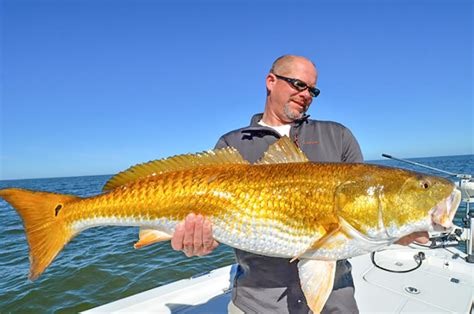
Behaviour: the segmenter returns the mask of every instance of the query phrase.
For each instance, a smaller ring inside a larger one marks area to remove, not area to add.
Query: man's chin
[[[289,108],[289,106],[285,106],[284,109],[285,116],[292,122],[296,120],[300,119],[304,116],[305,112],[304,110],[303,112],[293,109]]]
[[[289,122],[293,122],[302,118],[303,116],[303,114],[297,114],[299,115],[294,114],[292,115],[287,116],[287,117],[289,121]]]

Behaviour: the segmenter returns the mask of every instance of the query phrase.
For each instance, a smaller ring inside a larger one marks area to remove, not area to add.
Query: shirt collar
[[[302,123],[307,122],[308,122],[307,120],[309,119],[310,115],[307,115],[305,112],[301,118],[296,120],[291,123],[292,127],[294,126],[297,127],[301,125]],[[262,119],[263,116],[263,113],[257,113],[259,114],[255,114],[251,119],[250,126],[261,126],[257,123]]]

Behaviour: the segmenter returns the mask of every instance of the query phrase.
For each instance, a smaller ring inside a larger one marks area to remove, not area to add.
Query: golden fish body
[[[149,177],[115,189],[108,193],[70,203],[63,212],[63,220],[76,232],[97,225],[133,225],[156,229],[172,234],[176,225],[192,212],[198,212],[207,217],[212,222],[215,238],[220,242],[255,253],[273,256],[293,257],[306,248],[325,232],[325,227],[337,223],[331,191],[338,185],[337,180],[328,181],[325,176],[339,167],[335,165],[320,165],[308,163],[293,164],[253,165],[230,165],[210,166],[163,174],[159,176]]]
[[[460,199],[460,194],[449,180],[398,169],[365,164],[321,163],[309,163],[302,153],[286,137],[273,145],[258,164],[250,165],[234,150],[230,148],[194,155],[184,155],[136,166],[112,178],[105,186],[106,193],[87,198],[43,192],[36,192],[17,189],[0,190],[0,195],[16,208],[23,220],[30,249],[31,270],[30,279],[38,277],[70,239],[83,230],[97,225],[119,225],[136,226],[157,231],[160,235],[143,245],[169,238],[177,225],[190,213],[200,213],[212,222],[214,235],[218,241],[239,249],[267,256],[298,258],[302,288],[314,312],[320,311],[331,289],[336,260],[371,252],[415,231],[432,230],[435,226],[449,228]],[[333,261],[321,264],[320,260]]]
[[[315,242],[339,224],[341,218],[367,238],[377,240],[377,245],[391,242],[413,231],[428,230],[432,224],[429,213],[441,200],[449,197],[454,189],[453,184],[441,178],[424,176],[403,170],[365,164],[305,163],[206,166],[182,171],[176,171],[146,178],[117,188],[106,194],[71,202],[58,216],[77,233],[85,229],[98,225],[132,225],[158,229],[172,235],[176,225],[192,212],[198,212],[212,220],[215,238],[221,242],[243,250],[264,255],[283,257],[294,257],[304,252]],[[349,245],[340,241],[350,240],[345,233],[339,231],[340,245],[327,243],[314,258],[340,259],[371,251],[373,249]],[[417,209],[421,194],[426,193],[423,184],[428,183],[433,197],[425,197],[421,208]],[[402,189],[411,189],[406,197],[400,197]],[[381,224],[380,217],[385,218]]]

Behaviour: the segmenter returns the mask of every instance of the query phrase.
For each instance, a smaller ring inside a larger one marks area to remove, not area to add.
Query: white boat
[[[421,312],[430,313],[468,313],[472,311],[474,286],[474,265],[465,261],[466,254],[454,248],[445,249],[441,248],[431,249],[414,245],[407,247],[395,245],[375,255],[377,264],[385,268],[400,270],[412,268],[416,266],[414,255],[423,252],[425,257],[420,267],[414,271],[406,273],[393,273],[378,268],[372,264],[370,255],[364,255],[350,259],[353,266],[353,274],[356,291],[355,296],[361,313],[417,313]],[[231,294],[231,285],[236,265],[229,265],[200,276],[182,280],[137,294],[84,312],[89,314],[100,313],[226,313]]]
[[[437,237],[432,235],[431,247],[414,244],[407,246],[393,245],[373,256],[369,254],[356,257],[350,259],[355,287],[355,297],[361,313],[474,313],[474,259],[473,250],[474,238],[471,230],[474,225],[474,212],[470,211],[469,205],[474,202],[472,188],[474,184],[469,175],[462,175],[458,185],[463,193],[463,201],[466,205],[465,228],[460,228],[451,234]],[[137,294],[84,312],[88,314],[100,313],[226,313],[231,296],[232,283],[237,265],[229,265],[199,276],[182,280]],[[466,254],[454,247],[461,240],[466,242]]]

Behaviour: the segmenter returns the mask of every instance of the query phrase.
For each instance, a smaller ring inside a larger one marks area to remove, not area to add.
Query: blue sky
[[[177,154],[206,150],[213,147],[219,136],[233,129],[247,125],[252,114],[263,110],[265,95],[264,79],[274,59],[283,54],[298,54],[312,59],[318,67],[320,95],[313,103],[308,113],[315,119],[338,121],[349,127],[358,139],[367,160],[381,159],[380,154],[387,153],[400,157],[416,157],[473,154],[473,2],[467,0],[331,1],[116,1],[45,1],[3,0],[1,8],[1,52],[0,179],[52,177],[116,173],[134,164]]]

